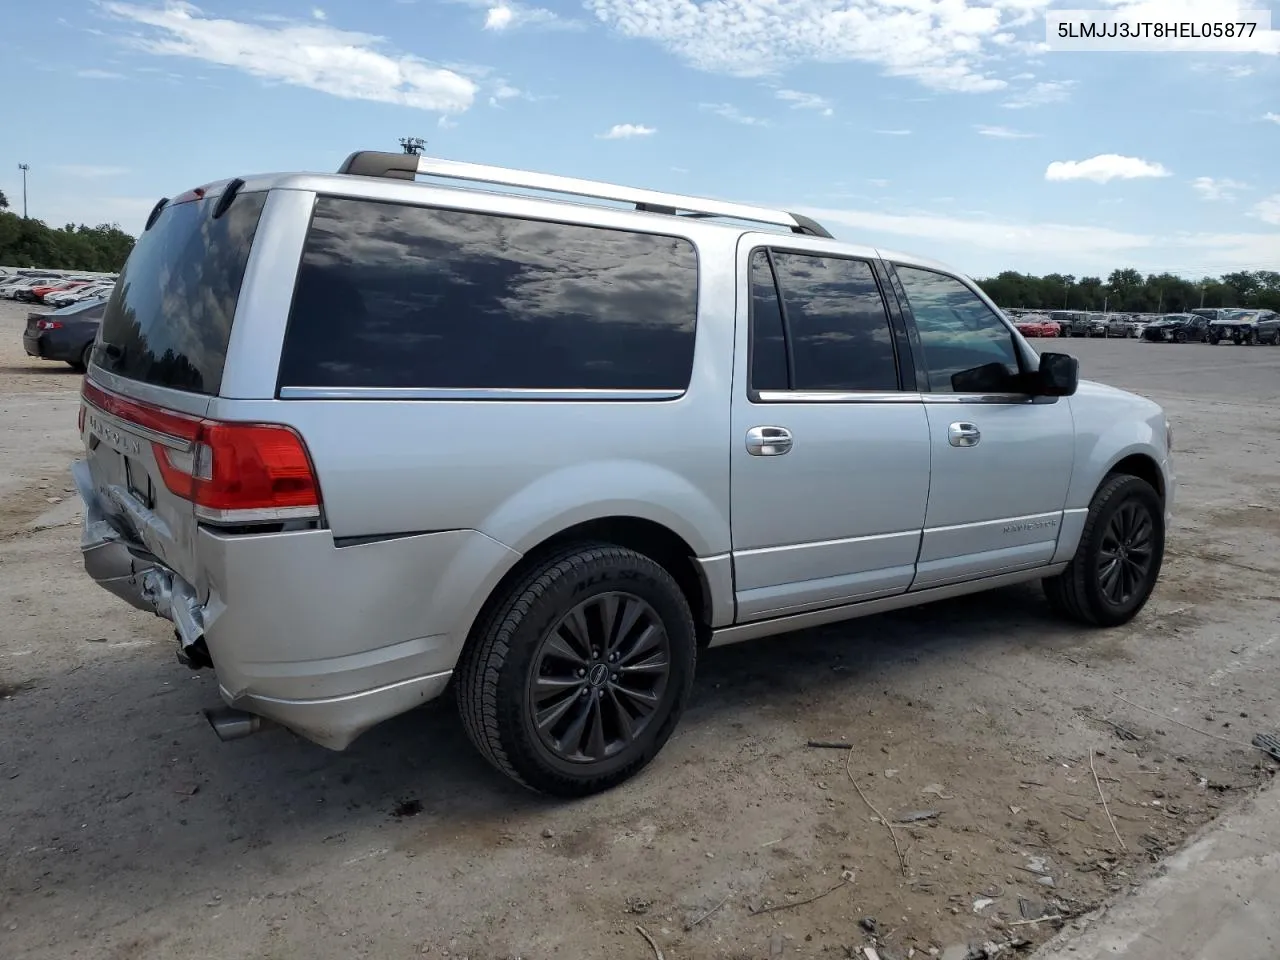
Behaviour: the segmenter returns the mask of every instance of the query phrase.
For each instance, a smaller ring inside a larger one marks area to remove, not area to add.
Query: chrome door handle
[[[791,432],[785,428],[774,426],[757,426],[748,430],[746,438],[746,447],[749,454],[756,456],[777,456],[785,454],[791,450],[793,443],[793,438]]]
[[[973,423],[965,422],[954,422],[949,425],[948,432],[948,438],[951,445],[958,447],[971,447],[978,444],[981,438],[981,433]]]

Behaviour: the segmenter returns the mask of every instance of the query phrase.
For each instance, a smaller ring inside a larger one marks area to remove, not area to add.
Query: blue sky
[[[48,0],[7,6],[0,41],[0,189],[21,209],[19,162],[30,163],[30,214],[51,223],[115,221],[135,233],[156,199],[217,178],[273,170],[333,170],[352,149],[397,149],[400,136],[424,136],[431,154],[804,210],[846,239],[937,257],[979,277],[1005,269],[1085,275],[1123,266],[1196,275],[1239,269],[1280,269],[1280,30],[1259,35],[1239,52],[1065,52],[1044,50],[1046,9],[1093,7],[1167,19],[1228,18],[1242,8],[1269,9],[1280,28],[1280,0],[660,0],[317,0],[204,0],[200,6],[162,0]]]

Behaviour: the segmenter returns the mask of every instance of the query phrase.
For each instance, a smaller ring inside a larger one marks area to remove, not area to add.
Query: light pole
[[[29,169],[29,164],[25,163],[18,163],[18,169],[22,172],[23,184],[23,218],[27,219],[27,172]]]

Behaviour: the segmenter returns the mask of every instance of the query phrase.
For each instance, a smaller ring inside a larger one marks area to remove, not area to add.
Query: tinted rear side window
[[[695,250],[689,240],[593,227],[333,197],[319,197],[305,248],[282,357],[281,386],[489,389],[631,389],[684,390],[689,384],[694,350],[698,270]]]
[[[895,391],[900,388],[888,315],[870,264],[861,260],[778,252],[773,257],[793,355],[796,390],[831,391]]]
[[[113,374],[159,386],[214,396],[219,390],[233,318],[249,252],[265,201],[266,192],[240,194],[222,216],[215,220],[211,215],[216,198],[175,204],[163,210],[152,228],[144,232],[131,253],[108,302],[93,361]]]

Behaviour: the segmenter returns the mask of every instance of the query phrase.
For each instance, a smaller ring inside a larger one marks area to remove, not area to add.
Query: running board
[[[1058,563],[974,580],[848,604],[719,629],[712,632],[709,647],[716,647],[839,622],[916,606],[931,602],[985,591],[1057,575],[1066,568],[1067,563]]]

